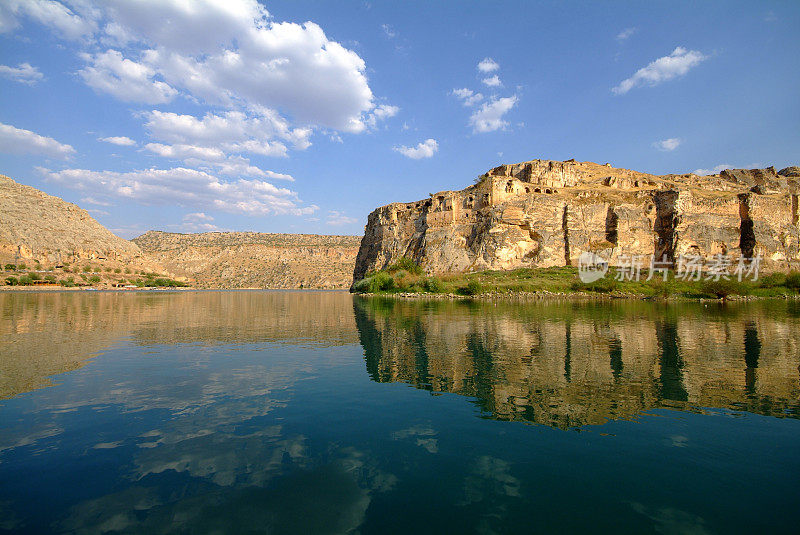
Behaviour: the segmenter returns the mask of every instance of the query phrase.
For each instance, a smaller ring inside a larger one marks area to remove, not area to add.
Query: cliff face
[[[142,260],[142,253],[138,246],[113,234],[94,219],[84,210],[59,198],[48,195],[34,188],[20,184],[6,176],[0,175],[0,260],[8,262],[31,259],[50,264],[86,259],[113,260],[125,263]]]
[[[582,251],[598,252],[613,263],[622,255],[651,255],[673,261],[680,255],[699,255],[710,259],[716,254],[729,254],[735,263],[740,256],[750,257],[761,254],[764,268],[781,269],[800,261],[798,222],[798,196],[800,173],[796,166],[784,169],[728,170],[714,176],[698,176],[693,174],[657,176],[590,162],[536,160],[493,168],[476,184],[460,191],[443,191],[415,203],[394,203],[378,208],[370,214],[354,269],[354,280],[361,280],[369,270],[381,269],[403,256],[411,257],[429,273],[574,265]]]
[[[360,239],[355,236],[334,236],[291,234],[274,234],[247,232],[216,232],[197,234],[182,234],[150,231],[132,240],[146,253],[172,271],[196,279],[196,286],[220,288],[345,288],[349,286]]]

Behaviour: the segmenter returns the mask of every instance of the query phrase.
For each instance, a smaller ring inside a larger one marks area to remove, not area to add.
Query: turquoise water
[[[551,302],[530,304],[372,300],[337,292],[229,292],[65,293],[0,293],[0,532],[135,533],[752,533],[797,533],[800,522],[800,303],[788,301],[734,305]]]

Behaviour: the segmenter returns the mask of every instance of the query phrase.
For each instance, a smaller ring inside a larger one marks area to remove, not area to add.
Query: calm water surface
[[[625,303],[511,303],[405,302],[357,298],[337,292],[234,292],[66,293],[0,293],[0,532],[137,533],[663,533],[797,533],[800,528],[800,303],[785,301],[736,305]]]

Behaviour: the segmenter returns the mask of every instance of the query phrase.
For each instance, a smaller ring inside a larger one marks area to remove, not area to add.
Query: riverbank
[[[670,270],[665,281],[661,272],[651,274],[644,269],[638,277],[624,277],[612,268],[604,277],[589,283],[579,280],[577,268],[567,267],[541,268],[526,268],[509,271],[489,271],[431,276],[427,276],[414,264],[401,262],[367,277],[353,286],[353,293],[405,297],[421,297],[451,299],[464,298],[489,298],[534,299],[538,298],[615,299],[737,299],[798,297],[800,290],[800,272],[772,273],[755,279],[745,278],[741,281],[734,275],[717,278],[703,274],[698,280],[678,278]]]

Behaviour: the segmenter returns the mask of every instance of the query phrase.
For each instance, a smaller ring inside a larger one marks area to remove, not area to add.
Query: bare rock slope
[[[124,263],[138,262],[142,260],[142,253],[138,246],[115,235],[95,220],[84,210],[59,198],[48,195],[34,188],[20,184],[6,176],[0,174],[0,259],[5,262],[33,260],[51,264],[81,260],[106,260]]]
[[[800,261],[798,222],[798,167],[789,167],[778,172],[773,168],[724,170],[720,175],[702,176],[691,174],[657,176],[590,162],[537,160],[498,167],[484,174],[476,184],[459,191],[443,191],[417,202],[388,204],[370,213],[354,270],[354,280],[361,280],[369,270],[381,269],[403,256],[412,258],[429,273],[461,272],[475,270],[574,265],[583,251],[599,252],[614,263],[623,255],[646,255],[673,262],[681,255],[699,255],[709,259],[718,254],[750,258],[760,254],[765,265],[777,270],[795,265]]]
[[[347,288],[350,284],[359,245],[359,236],[334,236],[299,234],[275,234],[248,232],[215,232],[196,234],[184,234],[150,231],[133,240],[144,252],[169,270],[195,279],[198,286],[220,288]]]

